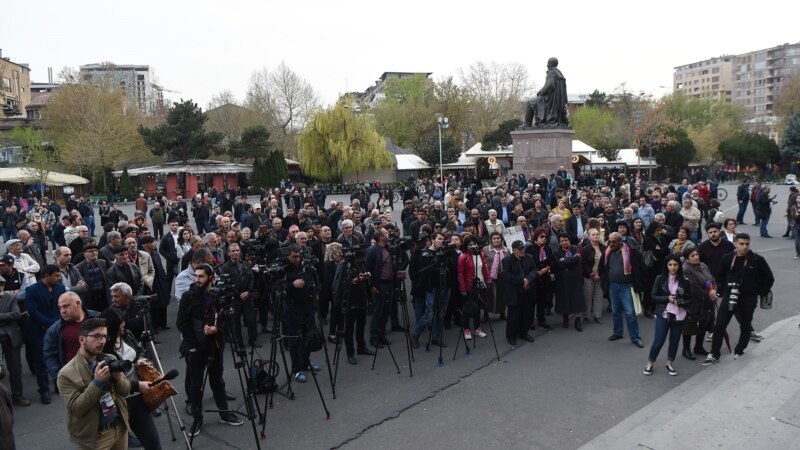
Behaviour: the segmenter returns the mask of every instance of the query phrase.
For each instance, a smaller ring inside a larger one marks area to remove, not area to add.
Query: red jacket
[[[475,276],[475,268],[474,255],[467,251],[458,256],[458,274],[459,292],[471,292],[473,288],[473,280]],[[485,256],[481,252],[479,256],[481,260],[483,278],[487,285],[491,283]]]

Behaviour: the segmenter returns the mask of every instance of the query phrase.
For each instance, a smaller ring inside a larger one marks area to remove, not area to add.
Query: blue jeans
[[[370,327],[370,338],[373,339],[385,336],[386,324],[387,316],[391,308],[393,290],[393,286],[391,282],[379,281],[377,284],[378,294],[373,303],[373,309]]]
[[[761,218],[760,225],[760,233],[761,237],[767,236],[768,234],[767,228],[769,221],[771,213],[766,213],[765,217]]]
[[[747,207],[747,201],[740,201],[738,204],[738,211],[736,219],[737,220],[737,224],[743,224],[744,222],[744,217]]]
[[[682,334],[682,330],[684,325],[684,321],[675,321],[671,323],[666,319],[659,315],[656,319],[654,340],[651,347],[648,360],[654,363],[669,334],[669,340],[667,360],[673,362],[676,358],[678,348]]]
[[[439,341],[441,337],[441,320],[438,320],[441,316],[441,305],[436,305],[440,311],[435,315],[437,319],[435,322],[434,319],[434,314],[435,292],[431,291],[432,292],[426,292],[425,299],[425,307],[424,312],[416,324],[413,334],[413,336],[418,337],[423,333],[429,324],[433,321],[432,328],[431,339],[435,341]],[[442,300],[438,303],[444,303]],[[445,299],[448,297],[443,297],[441,298]]]
[[[86,216],[85,218],[84,216],[85,223],[89,231],[90,238],[95,236],[95,220],[94,216]]]
[[[640,340],[638,324],[634,309],[633,300],[631,293],[632,284],[628,283],[615,283],[611,282],[609,288],[609,292],[612,309],[613,329],[615,335],[623,336],[623,313],[626,317],[630,336],[632,342]]]

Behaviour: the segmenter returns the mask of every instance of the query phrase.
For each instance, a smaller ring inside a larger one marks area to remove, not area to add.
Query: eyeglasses
[[[85,336],[91,337],[98,340],[107,340],[108,336],[109,335],[96,333],[94,334],[88,334]]]

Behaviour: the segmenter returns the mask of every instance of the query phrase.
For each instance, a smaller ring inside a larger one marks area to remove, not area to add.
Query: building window
[[[11,85],[11,81],[9,78],[3,77],[2,80],[2,90],[9,92],[13,91],[12,90]]]

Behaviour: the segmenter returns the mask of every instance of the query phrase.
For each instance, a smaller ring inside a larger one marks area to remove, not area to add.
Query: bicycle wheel
[[[727,199],[728,193],[726,189],[722,188],[718,188],[717,191],[717,198],[719,201],[723,201]]]

